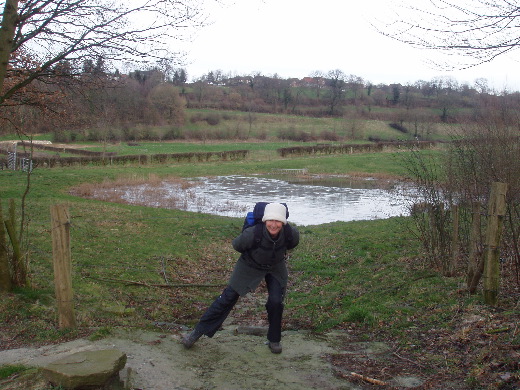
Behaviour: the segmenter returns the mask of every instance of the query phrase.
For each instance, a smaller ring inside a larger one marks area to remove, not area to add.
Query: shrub
[[[205,119],[208,124],[212,126],[218,125],[220,122],[220,115],[217,113],[211,113],[207,115]]]
[[[408,129],[404,126],[401,124],[394,122],[390,123],[389,122],[389,126],[394,129],[406,134],[409,133]]]
[[[204,120],[204,119],[201,113],[194,113],[190,118],[190,122],[193,123],[193,124]]]
[[[88,141],[100,141],[103,139],[103,135],[100,129],[98,128],[93,128],[88,131],[87,138]]]
[[[82,134],[77,132],[71,131],[70,134],[70,138],[71,142],[79,142],[84,140],[84,138]]]
[[[107,132],[107,139],[110,141],[121,141],[123,138],[123,132],[121,129],[113,128],[109,128]]]
[[[328,130],[323,130],[320,134],[320,138],[324,140],[331,141],[339,141],[340,139],[339,135],[336,132]]]
[[[220,123],[221,117],[219,113],[209,113],[205,115],[201,113],[194,113],[190,118],[190,122],[193,124],[204,121],[210,125],[213,126],[217,125]]]
[[[53,132],[52,137],[53,142],[58,143],[66,143],[70,141],[70,138],[68,133],[64,131],[57,130]]]
[[[308,142],[314,140],[315,137],[308,133],[300,130],[299,131],[297,130],[293,127],[290,128],[286,130],[281,130],[279,131],[278,136],[280,139],[296,141],[303,142]]]
[[[268,136],[268,135],[266,130],[262,130],[257,133],[257,139],[263,140],[267,140]]]
[[[174,126],[172,126],[163,134],[163,139],[168,140],[184,139],[185,137],[182,129],[178,127]]]
[[[156,141],[160,139],[160,136],[157,129],[155,128],[150,127],[146,126],[148,127],[143,128],[141,132],[141,139],[147,140]]]

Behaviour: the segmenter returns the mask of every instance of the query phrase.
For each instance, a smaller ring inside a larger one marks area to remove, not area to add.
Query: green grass
[[[233,162],[144,166],[38,169],[31,174],[31,189],[27,203],[27,214],[30,220],[28,241],[34,299],[27,291],[13,296],[3,302],[1,320],[9,324],[15,321],[23,326],[23,335],[38,340],[64,337],[54,326],[54,310],[51,291],[53,287],[49,208],[54,204],[67,204],[70,211],[75,296],[80,327],[108,327],[131,323],[146,327],[154,321],[190,323],[196,320],[201,310],[219,290],[214,288],[187,289],[179,291],[128,286],[112,279],[160,284],[166,269],[172,283],[187,283],[225,284],[236,257],[230,246],[230,240],[240,232],[242,220],[188,212],[109,203],[75,197],[68,193],[71,188],[85,182],[92,183],[124,177],[172,176],[189,177],[202,175],[267,174],[278,168],[306,168],[313,174],[381,174],[394,176],[404,173],[398,158],[392,153],[343,155],[309,158],[279,159],[273,155],[269,160],[259,153],[245,161]],[[439,297],[432,293],[439,280],[431,278],[431,285],[419,288],[415,269],[403,267],[402,260],[418,254],[418,244],[406,229],[406,219],[399,218],[379,221],[328,224],[302,228],[302,243],[294,252],[291,267],[295,273],[287,307],[293,321],[319,330],[323,330],[353,322],[372,324],[395,317],[396,312],[418,310]],[[19,199],[25,185],[25,175],[19,172],[3,171],[0,177],[0,192],[3,209],[7,209],[6,198]],[[20,305],[23,309],[13,318],[12,311]],[[411,288],[418,294],[408,297]],[[310,306],[317,315],[308,315]],[[454,288],[455,280],[445,288]],[[264,145],[266,151],[274,145]],[[158,145],[147,144],[152,149]]]
[[[108,144],[104,146],[96,144],[88,149],[95,151],[115,152],[119,155],[148,154],[177,153],[204,152],[213,152],[237,150],[266,151],[274,152],[276,149],[289,146],[300,145],[302,143],[292,142],[272,142],[268,143],[250,142],[229,142],[229,141],[217,143],[191,142],[179,142],[138,142],[136,146],[130,146],[126,143],[112,144]]]
[[[444,281],[435,272],[422,268],[421,264],[410,263],[404,260],[418,255],[418,245],[409,232],[406,218],[392,218],[388,220],[325,224],[317,228],[304,228],[303,232],[306,239],[302,242],[299,256],[295,256],[293,268],[297,276],[294,282],[295,293],[290,295],[290,308],[296,311],[295,317],[305,317],[310,306],[314,312],[314,324],[320,331],[335,327],[342,327],[351,322],[358,322],[372,325],[382,322],[400,328],[408,324],[406,317],[438,302],[447,291],[456,288],[456,281]],[[454,304],[457,300],[444,302],[443,304]],[[439,290],[439,282],[445,285]]]
[[[242,148],[246,144],[248,149],[265,148],[265,143],[260,141],[260,147],[258,140],[265,140],[271,149],[275,149],[284,146],[290,146],[299,143],[294,141],[288,142],[278,142],[280,135],[305,133],[314,137],[320,142],[331,142],[319,137],[323,134],[334,134],[338,137],[338,142],[367,142],[370,138],[384,141],[393,140],[407,140],[414,139],[415,123],[403,122],[409,133],[405,134],[389,127],[389,121],[367,118],[356,112],[347,112],[344,117],[315,117],[284,114],[267,114],[255,113],[250,123],[249,113],[231,111],[199,110],[186,110],[188,119],[177,131],[186,136],[198,137],[196,143],[188,142],[158,143],[154,146],[144,147],[138,140],[139,146],[129,147],[125,142],[115,145],[110,144],[102,145],[96,144],[94,150],[103,150],[125,154],[150,153],[175,153],[181,151],[221,151],[221,143],[226,143],[228,149]],[[439,122],[434,124],[419,124],[418,134],[426,139],[435,140],[447,140],[454,125],[447,125]],[[131,130],[134,134],[163,135],[172,130],[170,126],[137,126]],[[204,116],[211,114],[220,118],[218,125],[210,125],[204,120],[193,123],[188,118],[195,116]],[[79,142],[94,145],[84,140],[87,131],[69,131]],[[53,140],[51,135],[34,135],[35,140]],[[395,109],[385,108],[374,108],[374,113],[383,112],[395,112]],[[8,135],[1,135],[0,140],[14,139]],[[110,129],[116,134],[122,134],[122,129]],[[99,133],[106,130],[93,129],[89,132]],[[233,143],[228,140],[240,140],[242,141]]]
[[[4,366],[0,366],[0,379],[4,379],[14,374],[22,372],[28,369],[29,368],[21,365],[6,365]]]
[[[76,197],[69,193],[70,189],[82,183],[97,183],[106,180],[175,176],[180,178],[208,175],[271,175],[275,169],[305,168],[313,175],[332,175],[334,180],[348,180],[342,175],[367,175],[397,177],[407,174],[400,154],[376,153],[281,159],[274,151],[280,144],[256,143],[254,152],[244,161],[158,165],[36,169],[31,176],[31,190],[27,199],[28,234],[25,244],[29,251],[31,287],[2,295],[0,302],[0,342],[3,335],[28,344],[55,342],[81,337],[102,338],[118,327],[155,328],[154,321],[190,325],[196,322],[203,311],[225,284],[237,257],[229,242],[241,231],[242,218],[228,218],[205,214],[104,202]],[[413,236],[409,218],[397,217],[384,220],[329,223],[317,226],[300,226],[301,242],[289,259],[290,273],[284,325],[287,329],[308,329],[319,331],[334,329],[357,330],[358,337],[392,339],[396,347],[406,351],[428,350],[430,360],[445,363],[445,355],[429,349],[438,341],[454,339],[463,323],[463,316],[481,316],[491,322],[498,313],[508,323],[518,322],[518,308],[504,296],[504,309],[483,308],[481,295],[471,296],[460,292],[463,276],[447,278],[424,262],[419,242]],[[75,311],[78,327],[72,330],[58,329],[53,280],[50,209],[53,204],[65,204],[69,207]],[[5,214],[8,199],[15,198],[18,206],[27,180],[22,172],[0,171],[0,201]],[[197,150],[200,144],[176,144],[180,151]],[[143,143],[153,153],[167,146]],[[424,336],[431,333],[447,336],[432,342]],[[168,289],[152,286],[166,283],[185,286]],[[507,341],[510,336],[510,332],[493,336]],[[432,159],[438,157],[439,151],[428,151]],[[232,144],[214,145],[229,150]]]

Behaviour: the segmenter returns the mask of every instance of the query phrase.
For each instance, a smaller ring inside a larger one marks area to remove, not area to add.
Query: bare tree
[[[133,0],[129,2],[122,0],[4,0],[0,34],[0,115],[14,125],[7,106],[34,104],[44,106],[45,86],[52,85],[59,88],[59,80],[73,78],[85,60],[95,58],[98,62],[92,67],[93,73],[103,73],[110,64],[130,62],[138,67],[147,62],[161,63],[179,57],[169,50],[169,42],[180,38],[182,29],[188,31],[203,24],[202,3],[207,0]],[[27,236],[25,202],[31,186],[31,169],[27,169],[25,190],[21,197],[20,228],[17,235],[12,222],[6,225],[14,255],[13,264],[28,264],[28,251],[23,251],[22,238]],[[21,127],[15,126],[19,138],[28,140],[30,150],[29,155],[32,160],[32,136],[27,135]],[[17,285],[28,285],[27,273],[21,271]],[[10,220],[14,220],[14,199],[9,211],[13,216]]]
[[[363,79],[361,77],[351,74],[346,78],[346,86],[351,90],[353,94],[353,98],[354,102],[358,99],[359,95],[358,97],[359,92],[363,89],[365,83]]]
[[[345,74],[339,69],[328,71],[329,102],[330,112],[331,116],[335,114],[337,108],[340,104],[344,98],[346,85],[345,78]]]
[[[176,87],[169,83],[163,83],[153,88],[149,94],[149,98],[153,106],[164,120],[166,120],[169,124],[178,125],[184,124],[184,111],[185,101],[180,97]]]
[[[489,93],[490,89],[488,82],[489,81],[485,78],[478,78],[474,80],[474,86],[478,93],[481,94],[485,94]]]
[[[2,17],[2,26],[0,36],[0,105],[35,80],[43,80],[47,82],[58,75],[53,69],[65,60],[77,66],[86,58],[102,58],[106,65],[113,64],[153,62],[158,63],[166,59],[179,58],[180,53],[172,53],[168,44],[182,37],[183,32],[191,32],[190,28],[201,26],[205,21],[202,10],[203,0],[134,0],[130,2],[121,0],[6,0]],[[25,58],[23,67],[13,62],[13,58]],[[10,77],[17,81],[7,84],[3,81]]]
[[[311,72],[310,78],[311,77],[313,81],[313,85],[316,91],[316,98],[320,98],[320,92],[323,87],[324,87],[325,83],[325,76],[323,72],[318,70]]]
[[[402,7],[398,13],[397,19],[387,24],[383,27],[375,26],[382,34],[402,42],[418,47],[439,50],[449,55],[458,54],[467,58],[468,62],[455,65],[446,63],[437,65],[453,68],[467,68],[491,61],[498,56],[518,48],[520,44],[520,7],[517,1],[505,0],[430,0],[426,1],[415,1],[409,5],[401,3]]]

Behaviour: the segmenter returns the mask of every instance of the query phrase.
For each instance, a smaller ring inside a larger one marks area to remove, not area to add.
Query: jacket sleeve
[[[294,226],[291,223],[290,227],[292,230],[292,235],[293,237],[291,245],[291,249],[295,247],[299,244],[300,239],[300,235],[298,229]]]
[[[253,247],[254,241],[254,227],[250,227],[246,229],[238,236],[232,241],[232,245],[235,250],[241,253],[242,253]]]

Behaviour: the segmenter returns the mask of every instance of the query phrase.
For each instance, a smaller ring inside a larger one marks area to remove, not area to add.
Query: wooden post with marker
[[[60,328],[76,328],[76,323],[74,308],[72,282],[71,247],[70,246],[70,220],[68,208],[64,205],[52,205],[51,210],[52,239],[55,291],[58,308],[58,322]]]

